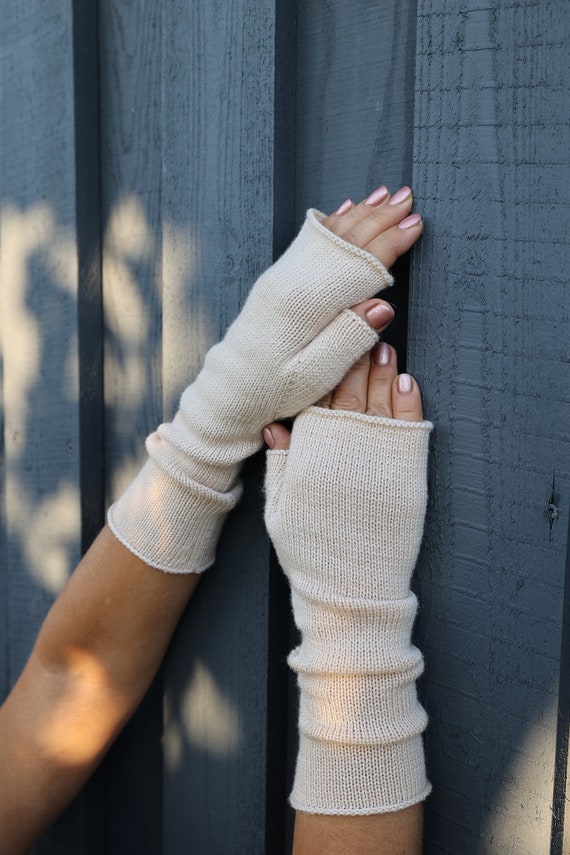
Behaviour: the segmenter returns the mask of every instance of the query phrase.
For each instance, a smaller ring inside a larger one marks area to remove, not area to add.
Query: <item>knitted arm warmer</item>
[[[291,803],[294,808],[318,814],[369,814],[398,810],[425,799],[430,789],[426,777],[421,733],[426,725],[426,714],[417,699],[415,681],[424,668],[421,653],[410,643],[417,602],[409,586],[421,542],[427,495],[426,468],[430,422],[414,423],[313,407],[300,414],[295,423],[289,451],[268,451],[266,486],[266,523],[283,568],[291,583],[293,613],[303,641],[289,656],[289,665],[297,672],[300,691],[299,733],[300,743]]]
[[[378,340],[375,332],[349,308],[393,283],[389,273],[373,255],[342,240],[322,225],[323,215],[311,209],[298,237],[284,254],[255,284],[242,310],[223,340],[208,352],[202,372],[183,394],[173,423],[161,425],[147,440],[148,462],[122,497],[109,509],[108,522],[119,541],[149,564],[171,573],[200,572],[213,563],[217,538],[225,516],[239,498],[238,472],[242,461],[262,446],[261,428],[272,420],[294,415],[335,386],[353,363]]]

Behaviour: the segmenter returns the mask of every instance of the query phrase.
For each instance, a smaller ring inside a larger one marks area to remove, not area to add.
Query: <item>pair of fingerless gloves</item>
[[[341,381],[352,364],[377,341],[377,334],[349,308],[392,284],[390,275],[375,257],[337,237],[322,225],[322,215],[311,209],[301,232],[283,256],[256,282],[242,310],[221,341],[208,352],[202,371],[182,395],[177,415],[147,439],[148,461],[124,494],[109,510],[108,522],[117,539],[149,565],[171,573],[199,573],[213,564],[218,536],[225,517],[240,498],[239,471],[243,460],[261,447],[263,426],[277,419],[296,416],[289,451],[268,451],[265,522],[291,586],[294,616],[303,641],[289,656],[289,664],[297,672],[300,691],[300,744],[291,804],[302,811],[332,814],[372,814],[400,809],[422,800],[428,793],[421,736],[427,718],[417,699],[415,681],[423,668],[421,653],[410,643],[417,603],[409,587],[422,536],[426,502],[426,467],[430,422],[407,422],[310,406]]]

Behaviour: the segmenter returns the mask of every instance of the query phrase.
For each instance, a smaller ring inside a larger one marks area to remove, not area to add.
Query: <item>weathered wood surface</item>
[[[410,356],[425,392],[427,413],[437,422],[431,471],[431,502],[425,548],[418,570],[421,603],[420,634],[427,661],[426,702],[431,718],[428,740],[429,764],[435,791],[427,807],[426,853],[469,853],[533,855],[549,852],[564,568],[570,481],[568,413],[569,305],[567,289],[569,202],[567,175],[569,152],[567,49],[569,14],[565,3],[421,2],[418,11],[414,145],[414,185],[417,202],[426,215],[426,233],[413,257]],[[560,519],[551,527],[545,510],[554,476]]]
[[[2,524],[6,539],[0,569],[3,612],[7,619],[3,627],[5,667],[2,677],[4,690],[13,684],[27,659],[43,617],[80,556],[80,534],[78,371],[76,307],[77,289],[73,45],[73,21],[69,2],[2,4],[1,50],[1,135],[0,182],[2,197],[1,224],[1,307],[4,420],[4,480],[5,500]],[[34,851],[38,853],[69,852],[83,853],[84,803],[83,797]]]
[[[553,776],[556,762],[556,716],[569,487],[567,238],[568,224],[568,11],[564,2],[393,2],[310,0],[294,9],[283,0],[157,4],[99,0],[99,126],[93,128],[93,155],[100,163],[101,226],[76,182],[100,180],[95,167],[84,172],[88,119],[80,92],[71,3],[0,3],[2,252],[2,395],[4,421],[0,499],[0,693],[5,693],[22,667],[46,610],[78,556],[90,496],[79,496],[81,424],[89,411],[78,402],[82,364],[90,349],[78,348],[76,310],[85,323],[76,271],[86,267],[96,293],[98,275],[93,253],[101,240],[105,321],[105,472],[109,502],[125,486],[143,458],[143,437],[172,412],[179,394],[198,369],[205,351],[234,318],[254,278],[287,243],[309,204],[331,211],[348,195],[357,200],[379,183],[412,185],[427,227],[412,264],[409,364],[422,383],[428,416],[437,421],[431,472],[432,503],[417,583],[421,600],[419,635],[428,665],[422,689],[431,719],[427,745],[434,794],[427,805],[426,853],[535,855],[549,851]],[[270,553],[261,520],[260,459],[246,467],[247,497],[225,530],[217,566],[204,578],[173,643],[164,671],[91,788],[34,851],[58,855],[201,852],[288,852],[280,811],[287,792],[281,766],[286,717],[279,704],[284,648],[282,591],[269,576]],[[406,318],[408,268],[402,265],[399,286],[388,295]],[[551,528],[545,511],[554,472],[559,519]],[[290,697],[289,730],[295,732],[295,704]],[[405,345],[405,322],[393,338]]]
[[[174,2],[163,9],[163,180],[162,191],[163,251],[164,397],[166,414],[172,414],[180,391],[198,370],[206,349],[220,337],[237,312],[257,275],[271,262],[273,249],[274,49],[275,4],[250,0],[231,6],[203,1],[190,4]],[[246,497],[223,531],[216,566],[204,577],[174,640],[165,668],[165,722],[164,843],[166,853],[182,851],[190,843],[194,852],[261,853],[265,851],[265,811],[267,642],[269,549],[261,518],[261,490],[257,462],[245,469]]]
[[[297,57],[296,180],[295,205],[297,225],[301,223],[306,208],[313,206],[327,212],[334,211],[347,196],[358,202],[382,182],[393,192],[412,181],[412,166],[416,3],[391,0],[380,4],[374,0],[352,3],[312,0],[299,5]],[[397,308],[397,317],[385,337],[398,348],[402,370],[405,364],[408,260],[404,258],[395,269],[396,286],[384,295]]]
[[[162,420],[162,355],[161,274],[162,252],[161,187],[162,155],[161,56],[162,52],[160,6],[156,4],[100,0],[99,5],[99,28],[102,268],[105,333],[105,453],[107,504],[117,497],[145,459],[144,439]],[[160,675],[104,764],[106,852],[110,855],[126,853],[151,853],[162,852],[162,681]]]

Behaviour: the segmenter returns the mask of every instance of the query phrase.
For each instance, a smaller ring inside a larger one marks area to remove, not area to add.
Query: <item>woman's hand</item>
[[[352,244],[364,249],[375,257],[387,268],[392,267],[396,260],[410,249],[421,236],[423,229],[423,222],[420,213],[410,214],[413,203],[412,190],[405,185],[392,196],[384,185],[372,192],[367,198],[356,205],[349,198],[332,214],[326,217],[322,224],[332,232]],[[376,298],[353,307],[353,311],[365,320],[376,331],[381,332],[394,318],[393,310],[389,303]]]
[[[318,405],[335,410],[345,410],[413,422],[421,422],[423,417],[421,395],[417,383],[409,374],[397,374],[397,354],[393,347],[384,342],[379,342],[371,352],[365,354],[352,368],[334,391],[318,402]],[[265,427],[263,433],[266,443],[270,449],[285,450],[289,448],[291,434],[282,424],[275,422]]]
[[[238,473],[243,461],[261,447],[264,424],[296,415],[340,382],[350,366],[377,342],[379,333],[394,318],[390,305],[373,296],[393,283],[387,268],[418,239],[422,229],[419,215],[408,216],[412,205],[411,191],[405,187],[392,197],[382,187],[358,205],[346,204],[327,217],[311,209],[298,236],[279,260],[256,281],[240,313],[221,342],[208,351],[202,371],[181,397],[179,410],[171,423],[162,425],[146,440],[150,459],[124,496],[110,509],[108,519],[112,531],[125,546],[149,564],[170,573],[201,572],[213,563],[215,543],[224,518],[240,496]],[[189,545],[185,527],[188,520],[193,520],[200,539]]]
[[[335,212],[324,219],[323,225],[331,231],[348,242],[364,249],[378,259],[385,267],[390,268],[398,258],[410,249],[422,233],[423,225],[421,215],[417,213],[411,214],[413,199],[411,188],[404,186],[392,196],[385,186],[381,186],[374,191],[364,200],[356,205],[348,198]]]
[[[425,467],[430,424],[423,421],[419,386],[409,374],[398,375],[396,351],[382,341],[356,363],[332,393],[298,416],[292,436],[282,424],[272,423],[263,430],[269,448],[266,483],[266,523],[291,588],[294,617],[303,639],[287,660],[298,675],[300,694],[300,744],[291,803],[296,809],[294,855],[314,855],[330,851],[363,855],[386,851],[394,855],[419,855],[422,847],[422,801],[430,790],[423,769],[421,734],[427,719],[415,696],[414,682],[422,669],[421,655],[411,644],[410,635],[417,602],[408,588],[421,538],[425,508]]]

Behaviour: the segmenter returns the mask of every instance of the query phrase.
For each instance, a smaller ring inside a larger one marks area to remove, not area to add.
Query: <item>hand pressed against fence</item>
[[[424,668],[421,654],[410,642],[417,602],[409,585],[421,541],[426,503],[426,465],[430,423],[422,421],[421,391],[410,374],[397,375],[396,351],[383,342],[361,358],[329,396],[302,412],[295,421],[292,434],[279,422],[267,426],[266,524],[292,591],[291,602],[302,641],[287,660],[297,674],[300,692],[299,721],[300,743],[291,803],[297,810],[294,855],[315,855],[322,852],[361,854],[381,851],[395,855],[417,855],[421,850],[422,801],[430,790],[425,774],[421,734],[428,720],[416,696],[415,681]]]
[[[392,196],[384,185],[372,192],[366,199],[355,205],[351,200],[346,200],[335,212],[324,219],[322,224],[332,232],[350,243],[367,251],[380,261],[386,268],[390,268],[396,260],[411,248],[421,235],[423,228],[422,218],[419,213],[410,214],[413,203],[413,197],[411,189],[405,186]],[[352,307],[354,311],[366,320],[376,329],[380,331],[393,319],[393,311],[388,303],[375,299]],[[382,326],[374,324],[366,312],[374,306],[382,307],[381,311],[385,311],[387,320]]]
[[[345,410],[404,421],[421,422],[423,417],[421,395],[417,382],[408,374],[397,375],[397,355],[395,349],[385,342],[379,342],[372,350],[360,358],[337,387],[330,393],[318,402],[319,406],[336,410]],[[290,443],[290,432],[281,424],[276,422],[264,427],[264,437],[269,448],[286,450]]]

